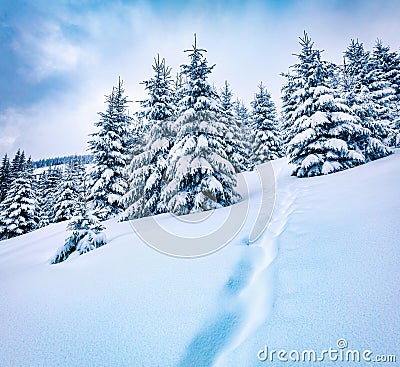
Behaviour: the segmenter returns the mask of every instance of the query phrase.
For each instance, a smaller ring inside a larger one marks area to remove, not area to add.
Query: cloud
[[[81,55],[79,47],[75,45],[65,37],[60,26],[55,22],[41,22],[38,26],[33,29],[27,29],[20,27],[18,35],[13,44],[14,50],[25,60],[23,72],[27,78],[32,79],[36,82],[53,75],[68,72],[75,69],[77,67]]]
[[[133,102],[145,98],[145,92],[140,82],[150,77],[153,58],[158,52],[177,73],[180,64],[187,62],[187,54],[182,51],[191,47],[194,32],[198,34],[199,46],[208,49],[207,56],[210,64],[217,63],[211,78],[219,89],[227,78],[236,95],[249,103],[261,80],[265,83],[278,105],[282,80],[279,75],[297,60],[292,54],[299,50],[298,38],[306,28],[317,47],[324,50],[324,58],[341,63],[343,53],[351,38],[359,38],[370,49],[377,36],[397,50],[399,45],[396,35],[400,33],[400,25],[397,19],[399,7],[396,2],[387,1],[383,4],[374,1],[352,2],[336,1],[326,2],[293,0],[289,2],[273,1],[268,2],[246,1],[226,2],[222,1],[162,2],[55,2],[51,4],[43,1],[41,7],[14,22],[15,35],[12,43],[19,58],[18,71],[30,82],[26,85],[37,98],[31,106],[21,106],[16,98],[12,106],[0,113],[0,126],[3,137],[0,141],[0,149],[12,153],[20,146],[35,158],[84,152],[89,133],[94,131],[94,123],[98,118],[96,113],[104,109],[104,95],[109,93],[120,75],[124,80],[127,94]],[[135,110],[138,104],[132,103],[130,109]]]
[[[0,121],[2,132],[0,140],[0,149],[11,154],[15,153],[16,149],[19,147],[25,151],[27,155],[31,155],[35,159],[56,155],[73,154],[81,154],[85,152],[87,137],[93,128],[93,124],[97,119],[96,113],[101,102],[98,100],[86,99],[86,103],[80,103],[81,94],[75,91],[67,94],[62,94],[56,99],[47,99],[30,107],[18,109],[12,108],[7,109],[0,117]]]

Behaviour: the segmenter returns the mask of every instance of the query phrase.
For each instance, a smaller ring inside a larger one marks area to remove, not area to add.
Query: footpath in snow
[[[263,353],[261,357],[266,360],[264,364],[258,360],[257,354],[261,349],[295,351],[314,350],[320,359],[321,352],[330,348],[338,350],[338,358],[344,355],[344,361],[331,361],[327,358],[312,365],[335,366],[356,366],[372,364],[380,358],[393,355],[400,359],[400,313],[400,231],[399,227],[400,199],[398,192],[398,183],[400,179],[400,155],[398,150],[395,155],[337,174],[309,179],[298,179],[287,176],[287,171],[278,176],[278,191],[277,208],[272,219],[271,229],[275,228],[274,221],[285,226],[276,243],[278,255],[268,269],[271,275],[263,284],[257,284],[258,291],[262,293],[272,285],[272,309],[255,308],[249,320],[266,311],[268,315],[257,329],[248,335],[216,365],[221,366],[252,366],[269,365],[272,360]],[[348,350],[358,351],[361,355],[365,350],[373,352],[369,355],[371,362],[361,361],[346,360],[346,354]],[[279,362],[275,353],[274,365],[310,365],[312,362]],[[262,241],[267,246],[271,245],[268,231]]]
[[[187,359],[194,358],[196,366],[212,365],[220,353],[243,327],[245,305],[235,297],[247,285],[261,250],[249,243],[249,232],[255,237],[262,232],[263,222],[256,224],[261,210],[265,216],[272,210],[273,198],[261,208],[262,188],[257,172],[243,174],[247,184],[242,187],[245,200],[236,205],[247,214],[233,241],[210,256],[188,259],[176,258],[159,253],[143,242],[134,230],[157,231],[152,218],[140,220],[138,225],[132,226],[129,222],[117,223],[114,219],[104,223],[109,244],[82,256],[74,255],[61,264],[50,265],[50,259],[67,236],[65,223],[53,224],[40,230],[0,243],[0,312],[8,317],[0,318],[0,335],[3,341],[0,366],[25,366],[28,360],[30,365],[47,366],[115,366],[169,366],[188,365]],[[230,209],[224,208],[214,212],[208,221],[200,222],[198,226],[188,225],[169,215],[157,217],[157,225],[184,236],[206,233],[223,223]],[[269,179],[273,179],[273,172],[270,168]],[[204,337],[210,339],[202,344]]]
[[[64,240],[66,223],[55,224],[23,236],[0,243],[0,337],[1,341],[0,366],[200,366],[254,366],[269,365],[258,360],[257,353],[261,348],[294,350],[313,349],[317,351],[336,346],[338,338],[346,339],[349,349],[370,349],[375,354],[395,354],[400,358],[399,341],[400,271],[399,225],[400,201],[398,191],[400,158],[398,154],[337,174],[308,179],[298,179],[290,176],[290,169],[284,159],[273,162],[276,183],[274,192],[266,191],[267,201],[260,207],[261,198],[265,197],[256,172],[243,174],[249,186],[247,217],[235,239],[226,246],[209,256],[188,259],[176,258],[159,253],[144,243],[129,223],[106,222],[109,244],[82,256],[75,256],[58,265],[50,265],[49,260]],[[254,228],[261,211],[271,212],[272,194],[277,197],[268,228],[262,233],[262,223]],[[176,227],[176,219],[162,215],[158,220],[166,229]],[[226,209],[213,212],[214,223],[224,219]],[[353,365],[325,361],[324,366]],[[177,229],[183,233],[188,229],[183,226]],[[145,219],[144,227],[152,229]]]

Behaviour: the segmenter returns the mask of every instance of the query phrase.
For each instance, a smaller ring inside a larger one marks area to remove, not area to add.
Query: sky
[[[180,65],[188,61],[187,53],[182,52],[193,44],[193,33],[197,34],[198,46],[207,49],[207,58],[210,64],[217,64],[209,79],[219,90],[227,79],[237,97],[249,105],[260,82],[266,85],[279,108],[280,102],[280,89],[284,79],[279,75],[296,62],[295,53],[299,51],[299,37],[306,30],[326,60],[341,63],[344,51],[352,39],[358,39],[370,50],[378,37],[393,50],[400,50],[400,0],[329,0],[321,1],[293,0],[245,1],[235,0],[161,1],[67,0],[49,1],[0,0],[0,154],[13,155],[19,147],[34,159],[75,154],[87,154],[88,134],[95,132],[94,124],[98,119],[97,113],[105,109],[104,96],[110,93],[119,76],[123,79],[127,95],[132,102],[129,108],[131,113],[138,108],[137,101],[147,97],[141,82],[151,77],[153,58],[159,54],[176,74]]]

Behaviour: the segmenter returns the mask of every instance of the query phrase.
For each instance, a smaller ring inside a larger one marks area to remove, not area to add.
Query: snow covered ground
[[[129,223],[106,222],[109,244],[82,256],[75,256],[58,265],[50,265],[49,260],[64,240],[66,223],[61,223],[0,243],[0,366],[230,366],[257,366],[270,364],[259,361],[256,354],[267,345],[269,349],[303,350],[312,349],[318,351],[335,347],[338,339],[345,338],[349,349],[371,350],[374,354],[393,354],[400,360],[400,232],[399,228],[400,198],[398,190],[400,179],[400,151],[391,156],[341,173],[308,179],[290,177],[290,168],[284,159],[273,162],[276,179],[276,201],[270,224],[261,237],[248,246],[262,194],[255,171],[244,175],[251,188],[248,198],[251,211],[236,238],[226,246],[209,256],[186,259],[167,256],[152,249],[139,238]],[[350,363],[325,361],[314,365],[328,366],[367,365],[361,362]],[[165,215],[161,220],[166,227],[176,224],[176,219]],[[310,365],[310,363],[275,361],[276,365]],[[225,216],[225,208],[212,214]]]

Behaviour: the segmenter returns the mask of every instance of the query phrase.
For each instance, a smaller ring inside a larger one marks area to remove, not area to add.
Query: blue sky
[[[103,109],[104,94],[108,94],[120,75],[124,79],[127,92],[132,101],[139,100],[145,96],[141,82],[150,76],[153,57],[159,52],[176,73],[187,57],[183,51],[192,45],[194,31],[198,34],[199,46],[208,49],[208,60],[217,65],[211,78],[218,89],[227,78],[238,97],[249,103],[260,81],[266,84],[278,105],[282,78],[278,75],[296,61],[292,54],[298,51],[298,38],[306,29],[319,49],[324,49],[324,58],[341,63],[343,53],[351,38],[359,38],[368,48],[372,47],[376,38],[380,38],[394,50],[399,50],[400,18],[400,2],[396,0],[376,1],[307,1],[303,0],[279,1],[104,1],[43,1],[0,0],[0,154],[14,154],[19,146],[36,159],[57,155],[85,153],[89,133],[93,131],[98,112]],[[132,104],[131,111],[138,107]]]

